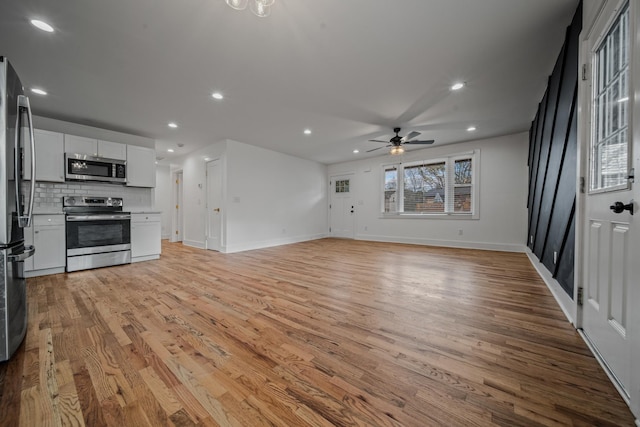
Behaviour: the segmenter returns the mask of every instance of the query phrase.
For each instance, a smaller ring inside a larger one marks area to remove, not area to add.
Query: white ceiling
[[[386,154],[384,149],[366,155],[365,151],[380,145],[367,139],[390,139],[394,125],[402,127],[401,136],[414,129],[422,132],[420,139],[435,139],[438,145],[528,130],[579,0],[276,0],[269,18],[258,18],[249,11],[234,11],[221,0],[3,0],[0,4],[0,54],[10,59],[27,87],[42,87],[50,94],[45,97],[31,95],[34,114],[155,138],[158,155],[171,159],[223,139],[231,139],[326,163],[344,162],[359,157]],[[52,34],[35,29],[28,21],[34,17],[46,20],[57,30]],[[468,84],[462,91],[450,92],[449,86],[460,79]],[[226,99],[216,102],[210,94],[217,89]],[[465,130],[472,124],[478,128],[472,135]],[[180,128],[170,129],[167,123],[174,120]],[[310,136],[302,135],[305,128],[313,129]]]

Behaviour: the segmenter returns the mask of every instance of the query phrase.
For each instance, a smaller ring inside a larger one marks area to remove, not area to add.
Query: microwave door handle
[[[23,95],[18,95],[18,114],[16,130],[16,153],[19,153],[18,137],[21,133],[19,126],[21,111],[23,108],[27,113],[29,128],[29,136],[31,151],[31,156],[30,160],[31,164],[31,176],[29,202],[29,209],[26,214],[20,215],[19,205],[20,205],[19,197],[17,197],[18,211],[18,225],[23,228],[32,226],[31,225],[35,194],[36,168],[36,164],[35,141],[33,123],[32,113],[30,105],[29,98]],[[18,191],[19,183],[19,179],[18,168],[16,168],[16,186]],[[18,164],[18,157],[16,154],[16,164]],[[20,194],[17,190],[16,195]]]

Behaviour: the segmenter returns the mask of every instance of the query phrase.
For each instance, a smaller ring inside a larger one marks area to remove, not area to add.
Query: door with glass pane
[[[630,310],[634,309],[630,295],[630,287],[634,285],[632,273],[637,258],[631,249],[632,241],[631,236],[637,235],[632,213],[634,191],[631,178],[632,152],[638,149],[631,144],[630,109],[630,17],[628,1],[607,1],[587,40],[590,60],[590,100],[587,107],[590,111],[589,142],[589,173],[585,203],[583,262],[584,291],[583,326],[585,334],[601,356],[621,387],[629,394],[631,378]]]
[[[355,232],[355,206],[353,200],[353,182],[351,174],[342,176],[335,176],[331,178],[330,183],[331,188],[330,207],[330,236],[344,238],[354,238]]]

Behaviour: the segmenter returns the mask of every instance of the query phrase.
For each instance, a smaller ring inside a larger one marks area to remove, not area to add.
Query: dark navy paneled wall
[[[571,24],[567,30],[564,44],[549,80],[549,84],[530,129],[529,148],[528,246],[536,256],[554,276],[569,296],[573,297],[574,278],[573,269],[574,263],[576,179],[577,157],[577,98],[579,67],[578,61],[579,37],[582,26],[582,4],[580,4]]]

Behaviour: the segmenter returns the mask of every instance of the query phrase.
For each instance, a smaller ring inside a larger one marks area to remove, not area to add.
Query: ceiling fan
[[[398,135],[401,129],[402,128],[397,127],[393,129],[396,135],[388,141],[376,140],[368,140],[374,142],[380,142],[388,144],[384,147],[380,147],[369,150],[366,152],[371,152],[382,148],[389,147],[393,147],[390,152],[390,154],[400,154],[404,152],[404,148],[402,146],[405,144],[421,144],[426,145],[434,143],[434,140],[412,140],[416,137],[422,133],[415,131],[410,132],[407,136],[401,137]]]

